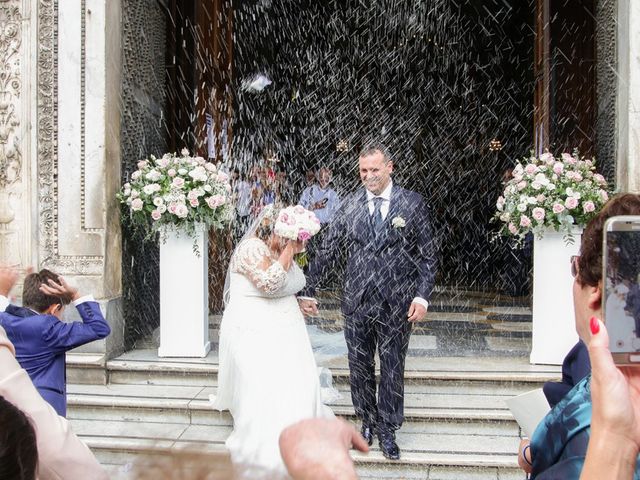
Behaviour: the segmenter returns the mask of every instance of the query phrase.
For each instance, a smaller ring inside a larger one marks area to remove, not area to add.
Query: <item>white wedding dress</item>
[[[220,365],[217,396],[211,399],[216,410],[230,410],[234,420],[234,428],[226,443],[234,463],[243,479],[289,479],[279,451],[278,438],[285,427],[299,420],[312,417],[333,417],[332,411],[322,403],[317,369],[305,324],[295,294],[305,286],[305,278],[299,267],[294,262],[288,272],[275,260],[271,258],[271,252],[265,243],[254,237],[243,241],[237,248],[230,266],[229,299],[222,318],[219,353]],[[270,266],[264,270],[265,258],[269,259]]]

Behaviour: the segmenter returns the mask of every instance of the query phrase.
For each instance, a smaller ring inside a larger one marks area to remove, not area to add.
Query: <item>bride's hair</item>
[[[265,206],[262,213],[262,218],[259,224],[257,225],[255,233],[256,237],[263,241],[267,241],[273,232],[279,213],[283,207],[280,203],[273,203]]]

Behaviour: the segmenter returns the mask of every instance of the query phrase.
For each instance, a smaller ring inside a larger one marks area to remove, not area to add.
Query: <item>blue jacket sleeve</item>
[[[76,307],[83,321],[66,323],[53,318],[51,324],[43,332],[43,340],[54,352],[63,352],[96,340],[104,338],[110,334],[110,328],[103,316],[97,302],[89,301],[77,305]]]
[[[420,201],[417,203],[419,232],[416,239],[417,243],[417,256],[416,260],[418,267],[418,280],[416,296],[428,300],[434,285],[438,262],[436,241],[431,223],[431,218],[429,210],[424,199],[420,196]]]

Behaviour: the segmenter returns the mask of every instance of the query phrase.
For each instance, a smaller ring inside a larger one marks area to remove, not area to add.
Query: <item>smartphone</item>
[[[603,244],[604,259],[603,264],[603,282],[604,286],[603,309],[603,314],[610,340],[610,350],[616,364],[623,365],[640,365],[640,216],[616,216],[610,218],[605,222]]]

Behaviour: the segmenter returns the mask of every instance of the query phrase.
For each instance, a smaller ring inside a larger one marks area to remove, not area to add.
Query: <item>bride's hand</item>
[[[288,244],[292,250],[293,254],[297,254],[303,252],[305,248],[305,242],[297,240],[290,240]]]
[[[317,316],[318,312],[317,301],[310,299],[298,299],[299,306],[304,316]]]

